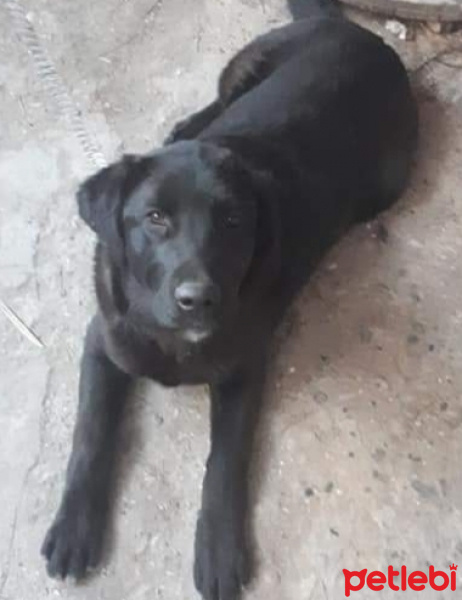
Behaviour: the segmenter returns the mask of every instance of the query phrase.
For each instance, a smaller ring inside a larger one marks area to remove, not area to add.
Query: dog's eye
[[[236,228],[240,226],[241,220],[240,215],[236,214],[231,214],[227,216],[226,220],[226,224],[227,228]]]
[[[148,218],[151,224],[157,226],[161,227],[165,227],[167,225],[167,221],[166,218],[160,210],[156,209],[155,209],[148,214]]]

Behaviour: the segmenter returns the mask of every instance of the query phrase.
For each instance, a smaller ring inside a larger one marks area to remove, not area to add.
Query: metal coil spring
[[[37,77],[40,81],[45,91],[56,104],[60,114],[67,122],[70,129],[79,142],[86,157],[92,167],[102,168],[108,165],[98,144],[86,129],[81,115],[58,72],[41,44],[38,36],[24,9],[17,0],[4,0],[5,5],[10,13],[15,33],[24,45],[32,58],[35,68]]]

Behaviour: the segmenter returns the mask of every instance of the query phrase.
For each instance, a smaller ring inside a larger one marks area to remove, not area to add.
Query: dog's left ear
[[[244,287],[251,288],[255,286],[264,289],[271,285],[279,275],[281,266],[281,240],[279,206],[281,191],[279,186],[273,175],[267,170],[257,167],[240,155],[226,147],[213,144],[203,144],[204,152],[210,151],[209,155],[219,172],[226,173],[237,185],[237,189],[241,188],[242,193],[252,194],[255,200],[256,214],[256,231],[254,255],[251,266],[244,282]]]
[[[85,222],[97,235],[100,240],[112,249],[120,248],[122,235],[121,218],[122,207],[126,197],[130,192],[139,174],[139,168],[144,159],[134,155],[125,155],[122,160],[101,170],[86,180],[80,187],[77,193],[77,199],[80,216]]]
[[[233,171],[234,180],[240,180],[241,185],[245,188],[247,193],[252,193],[256,203],[256,231],[254,255],[251,266],[244,282],[244,287],[258,287],[264,289],[271,285],[279,275],[281,266],[281,240],[279,206],[281,191],[277,182],[272,174],[267,170],[247,164],[245,159],[226,148],[221,148],[220,152],[216,154],[221,168],[229,172]]]
[[[280,227],[281,221],[279,211],[279,186],[270,173],[262,170],[254,170],[251,174],[253,190],[256,198],[257,205],[256,241],[252,265],[246,282],[263,288],[273,284],[280,274],[281,262],[281,232]]]

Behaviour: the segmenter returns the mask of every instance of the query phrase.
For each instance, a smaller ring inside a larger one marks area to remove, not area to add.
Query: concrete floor
[[[260,570],[247,598],[274,600],[336,600],[345,596],[342,569],[386,569],[389,564],[424,569],[430,564],[447,570],[450,563],[462,563],[462,345],[462,73],[460,55],[445,55],[417,70],[415,79],[421,107],[422,143],[414,180],[405,199],[378,223],[356,228],[329,256],[290,315],[280,336],[279,353],[269,387],[268,409],[261,434],[255,520]],[[0,598],[4,600],[83,599],[100,600],[195,599],[191,570],[194,526],[208,441],[208,407],[203,389],[166,390],[146,384],[137,393],[124,437],[125,476],[115,522],[114,551],[103,573],[80,587],[47,579],[38,549],[59,501],[74,419],[78,365],[83,331],[94,306],[91,278],[92,235],[77,219],[73,193],[78,182],[91,171],[80,146],[38,80],[25,48],[15,35],[5,5],[0,6],[0,186],[0,296],[39,336],[46,348],[36,348],[0,315]],[[288,19],[282,0],[119,0],[62,2],[22,0],[43,43],[82,113],[83,122],[110,160],[123,150],[144,151],[159,143],[174,121],[212,97],[218,72],[228,57],[256,34]],[[392,39],[412,70],[449,45],[461,47],[460,34],[441,38],[419,27],[412,42]],[[419,599],[451,599],[457,593],[421,591]],[[364,590],[358,599],[402,597],[386,588],[380,595]],[[381,24],[368,20],[370,26],[383,32]]]

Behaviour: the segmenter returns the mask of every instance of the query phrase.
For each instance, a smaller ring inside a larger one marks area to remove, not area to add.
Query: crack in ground
[[[127,46],[128,46],[139,39],[142,39],[146,32],[147,26],[153,22],[163,7],[163,0],[156,0],[153,4],[144,14],[140,20],[141,24],[138,30],[137,29],[123,41],[119,43],[114,47],[100,54],[100,57],[107,57],[116,53]]]
[[[12,556],[16,538],[18,521],[20,509],[23,501],[25,492],[31,476],[41,462],[45,439],[45,433],[48,422],[48,402],[51,390],[53,370],[49,368],[46,381],[44,393],[41,402],[41,408],[39,426],[39,443],[36,455],[32,463],[28,468],[25,474],[21,487],[18,501],[15,508],[8,547],[6,564],[0,577],[0,598],[3,598],[3,593],[8,581],[10,573]]]

